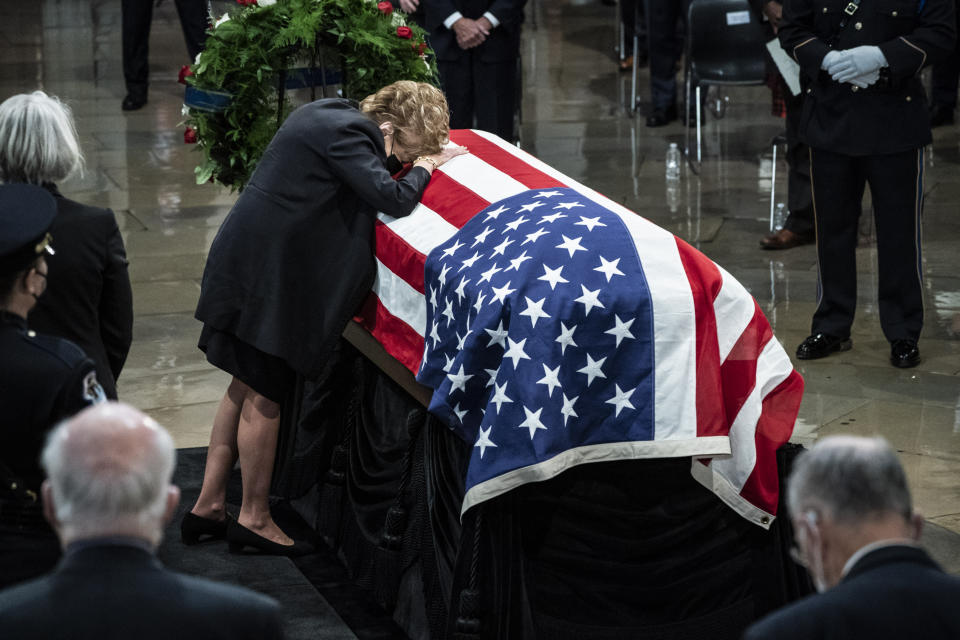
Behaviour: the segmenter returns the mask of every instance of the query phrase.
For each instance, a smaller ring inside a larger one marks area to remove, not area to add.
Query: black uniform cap
[[[38,186],[23,184],[0,184],[0,275],[15,273],[26,268],[44,252],[53,253],[50,243],[51,238],[48,231],[54,220],[57,211],[55,199],[48,191]]]

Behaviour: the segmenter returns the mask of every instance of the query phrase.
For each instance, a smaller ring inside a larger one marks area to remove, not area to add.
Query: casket
[[[412,637],[738,637],[747,623],[809,589],[805,577],[786,558],[789,523],[776,519],[781,500],[779,488],[794,451],[786,446],[795,421],[803,385],[754,300],[731,275],[680,239],[489,133],[454,130],[450,139],[471,149],[436,171],[418,209],[401,220],[381,215],[376,226],[377,280],[324,376],[299,382],[296,400],[286,412],[276,487],[339,553],[358,582],[366,587]]]

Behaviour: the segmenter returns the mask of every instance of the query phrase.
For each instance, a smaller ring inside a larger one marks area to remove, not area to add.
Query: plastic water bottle
[[[675,181],[680,179],[680,170],[681,156],[677,143],[670,143],[669,147],[666,154],[665,163],[665,176],[668,181]]]
[[[787,216],[787,212],[784,203],[781,202],[776,204],[776,209],[774,215],[774,231],[779,231],[783,229]]]

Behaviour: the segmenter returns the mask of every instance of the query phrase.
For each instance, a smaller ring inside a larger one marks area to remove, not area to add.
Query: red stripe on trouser
[[[402,320],[392,315],[382,304],[375,294],[371,292],[354,319],[372,335],[386,350],[390,354],[414,374],[418,372],[424,349],[424,339],[415,330]]]
[[[384,266],[415,289],[422,295],[425,291],[424,278],[424,272],[426,256],[415,249],[405,241],[402,237],[378,220],[375,227],[376,256]]]
[[[776,516],[779,499],[779,482],[776,452],[789,438],[792,432],[802,396],[804,384],[802,377],[795,370],[763,399],[761,413],[756,429],[755,438],[756,464],[740,493],[743,499]]]
[[[724,389],[725,377],[722,383],[717,336],[717,324],[714,311],[714,302],[722,286],[722,277],[716,265],[705,256],[680,239],[676,238],[679,254],[693,297],[696,326],[695,344],[696,360],[696,390],[697,436],[727,435],[730,423],[724,412],[720,410]]]
[[[555,178],[535,168],[504,148],[469,130],[453,130],[450,134],[451,140],[457,144],[465,146],[485,162],[524,185],[530,189],[538,189],[568,186]]]

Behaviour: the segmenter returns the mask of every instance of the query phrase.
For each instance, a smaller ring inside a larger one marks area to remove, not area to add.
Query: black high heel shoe
[[[222,539],[226,536],[228,524],[232,519],[228,513],[223,520],[218,520],[201,517],[188,511],[181,520],[180,529],[182,542],[187,545],[194,545],[201,542],[201,537],[205,537],[204,541],[208,541]]]
[[[295,541],[293,545],[283,545],[270,540],[241,525],[234,519],[227,525],[226,538],[229,544],[229,552],[237,554],[242,553],[245,547],[252,547],[263,554],[272,555],[279,555],[292,557],[301,556],[313,552],[313,546],[304,541]]]

